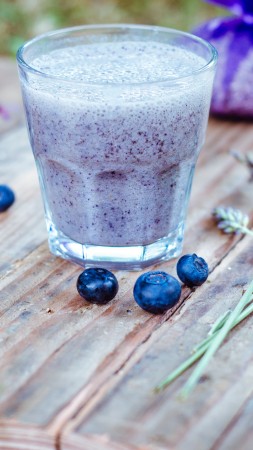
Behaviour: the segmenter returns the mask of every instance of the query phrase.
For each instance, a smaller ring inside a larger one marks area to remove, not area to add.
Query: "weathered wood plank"
[[[55,450],[56,446],[56,441],[54,436],[50,436],[48,432],[44,433],[42,429],[35,429],[35,427],[32,429],[24,424],[19,424],[13,420],[5,421],[0,419],[0,446],[1,450],[10,450],[8,449],[17,450],[17,449],[24,450]]]
[[[139,447],[134,446],[127,442],[124,443],[114,442],[106,435],[97,436],[99,435],[78,436],[77,434],[73,434],[68,441],[69,442],[64,444],[64,449],[71,450],[103,450],[149,450],[148,447]],[[60,442],[60,448],[63,448]]]
[[[187,401],[183,402],[177,398],[177,392],[189,374],[185,374],[163,393],[156,395],[151,391],[153,387],[188,355],[190,351],[206,333],[210,326],[221,311],[225,311],[236,303],[240,297],[243,288],[252,278],[253,253],[250,239],[244,239],[216,269],[210,277],[211,283],[207,283],[197,290],[178,315],[173,316],[170,321],[165,322],[152,336],[150,342],[145,344],[146,348],[137,350],[135,358],[128,362],[113,390],[113,380],[109,389],[105,389],[101,396],[97,393],[98,404],[92,400],[94,412],[86,404],[63,434],[62,443],[63,450],[67,449],[71,441],[68,431],[75,430],[78,435],[105,434],[114,441],[123,442],[127,441],[141,449],[143,445],[151,448],[210,449],[220,434],[237,413],[246,399],[253,394],[252,379],[253,368],[252,363],[252,353],[253,335],[249,331],[253,326],[253,317],[248,318],[246,325],[241,325],[235,330],[210,364],[207,372],[208,376]]]
[[[246,146],[252,149],[252,143],[251,134],[252,124],[241,121],[227,123],[229,122],[223,120],[219,121],[210,118],[210,124],[216,124],[212,128],[212,132],[208,133],[206,140],[206,145],[209,149],[209,151],[201,152],[199,161],[198,165],[206,165],[210,160],[214,159],[214,155],[219,155],[222,151],[222,153],[227,152],[232,149],[241,150],[243,151],[245,146]],[[243,145],[241,149],[241,140],[243,139]]]
[[[219,438],[214,446],[214,450],[228,450],[232,448],[239,448],[244,450],[248,450],[252,449],[253,436],[252,421],[252,417],[253,395],[252,395],[243,405],[234,419],[225,430]],[[243,381],[241,382],[241,389],[245,389]],[[236,401],[236,396],[233,400]],[[248,382],[247,388],[250,384]],[[252,373],[251,375],[251,381],[252,379]]]

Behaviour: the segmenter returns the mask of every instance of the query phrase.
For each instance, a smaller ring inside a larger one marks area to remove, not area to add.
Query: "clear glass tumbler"
[[[141,269],[151,264],[177,256],[181,253],[186,213],[196,160],[204,142],[217,57],[216,51],[209,43],[189,34],[161,27],[160,26],[122,25],[83,26],[51,32],[29,41],[18,50],[17,59],[30,140],[38,172],[44,202],[50,249],[54,254],[85,266],[101,266],[116,269]]]

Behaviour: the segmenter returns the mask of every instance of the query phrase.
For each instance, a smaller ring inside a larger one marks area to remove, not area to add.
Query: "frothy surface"
[[[123,42],[107,42],[96,44],[80,45],[54,50],[33,60],[30,64],[33,68],[50,75],[71,80],[94,83],[134,83],[155,82],[161,80],[173,79],[191,74],[205,65],[205,60],[189,51],[167,44],[155,42],[129,41]]]

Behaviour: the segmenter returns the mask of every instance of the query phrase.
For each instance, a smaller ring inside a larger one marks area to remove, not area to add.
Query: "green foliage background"
[[[209,18],[217,15],[224,14],[224,10],[221,10],[210,5],[201,0],[0,0],[0,54],[10,54],[14,55],[18,47],[26,40],[34,36],[53,29],[81,24],[104,23],[137,23],[161,25],[184,30],[189,30],[197,24]]]

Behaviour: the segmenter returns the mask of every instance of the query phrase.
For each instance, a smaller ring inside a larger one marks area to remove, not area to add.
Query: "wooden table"
[[[46,240],[46,231],[36,171],[25,128],[17,79],[15,63],[2,58],[0,62],[0,101],[10,108],[12,115],[9,121],[1,120],[0,161],[0,183],[8,183],[16,192],[16,202],[7,212],[0,215],[0,309],[1,313],[0,332],[0,449],[53,450],[158,450],[162,449],[193,450],[252,450],[253,427],[252,422],[253,398],[253,315],[234,330],[212,360],[196,389],[186,401],[179,400],[177,394],[191,371],[185,373],[163,392],[154,395],[152,388],[189,355],[194,345],[204,338],[210,327],[219,315],[235,305],[253,276],[252,238],[226,235],[217,230],[211,217],[212,208],[220,204],[238,207],[252,214],[252,184],[248,183],[248,171],[227,153],[230,148],[248,151],[253,148],[253,129],[250,123],[210,120],[207,140],[197,166],[188,216],[184,253],[195,252],[207,259],[211,270],[208,282],[194,291],[184,287],[180,301],[174,309],[161,316],[153,316],[141,310],[133,300],[132,289],[139,272],[121,272],[116,273],[120,286],[119,293],[112,303],[102,307],[89,305],[80,298],[76,290],[76,280],[81,268],[50,254]],[[163,264],[159,267],[175,275],[175,260]]]

